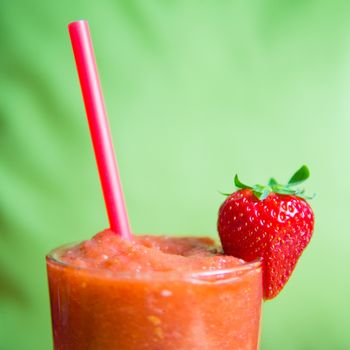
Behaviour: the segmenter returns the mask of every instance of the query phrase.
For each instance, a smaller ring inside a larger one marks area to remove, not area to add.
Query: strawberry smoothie
[[[259,262],[248,263],[234,257],[223,255],[219,246],[209,238],[150,236],[137,236],[131,241],[122,239],[110,230],[105,230],[89,240],[73,246],[56,249],[47,256],[47,263],[55,350],[189,350],[258,350],[258,345],[262,295],[261,267]]]

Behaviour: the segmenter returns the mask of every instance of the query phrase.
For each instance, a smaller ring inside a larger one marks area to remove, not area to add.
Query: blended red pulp
[[[92,240],[85,241],[78,245],[66,250],[60,258],[60,260],[71,266],[92,269],[99,269],[104,271],[117,272],[126,272],[134,274],[141,274],[144,272],[172,272],[181,274],[226,269],[246,264],[243,260],[230,256],[223,255],[220,248],[212,239],[208,238],[156,236],[137,236],[131,241],[124,240],[110,230],[106,230],[96,235]]]
[[[223,255],[219,246],[212,240],[208,238],[152,236],[137,236],[131,241],[122,240],[110,230],[105,230],[89,240],[72,247],[57,249],[48,256],[47,260],[55,350],[117,349],[122,350],[219,350],[231,349],[240,350],[256,350],[258,346],[262,293],[261,270],[260,263],[247,263],[234,257]]]

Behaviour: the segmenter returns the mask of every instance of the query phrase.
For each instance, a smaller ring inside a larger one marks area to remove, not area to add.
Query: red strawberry
[[[292,176],[287,185],[280,185],[272,178],[267,186],[257,185],[251,187],[241,183],[236,174],[235,185],[241,189],[228,196],[219,209],[218,229],[224,253],[238,257],[249,262],[262,257],[264,295],[264,299],[272,299],[280,292],[288,280],[301,254],[310,241],[314,226],[314,215],[310,206],[303,197],[304,190],[292,188],[309,178],[309,169],[304,165]]]

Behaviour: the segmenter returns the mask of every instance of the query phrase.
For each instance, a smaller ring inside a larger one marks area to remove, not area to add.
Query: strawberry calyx
[[[259,200],[263,200],[268,197],[270,193],[276,193],[284,195],[291,195],[299,197],[305,199],[311,199],[315,196],[305,196],[305,189],[300,187],[295,188],[295,186],[299,185],[309,178],[310,172],[307,166],[303,165],[294,173],[290,179],[287,184],[281,184],[274,178],[270,178],[268,184],[266,185],[257,184],[253,186],[246,185],[240,181],[237,174],[235,175],[234,182],[235,186],[240,189],[251,189],[253,193]]]

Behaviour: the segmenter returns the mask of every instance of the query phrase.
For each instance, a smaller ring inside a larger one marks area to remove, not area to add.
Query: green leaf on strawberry
[[[305,165],[303,165],[291,178],[288,182],[289,187],[290,186],[294,186],[303,182],[307,179],[309,178],[310,174],[308,167]]]
[[[257,184],[253,186],[246,185],[240,181],[237,174],[235,175],[234,182],[236,187],[240,189],[252,189],[254,194],[258,199],[263,200],[268,197],[271,192],[288,195],[294,195],[303,198],[308,199],[312,199],[313,197],[303,195],[305,191],[303,188],[291,188],[302,183],[309,178],[310,174],[308,167],[304,165],[295,172],[287,184],[279,184],[275,178],[270,178],[270,179],[267,185],[263,185]]]
[[[242,183],[239,179],[237,174],[236,173],[234,180],[235,186],[238,188],[244,189],[245,188],[253,188],[249,186]]]

